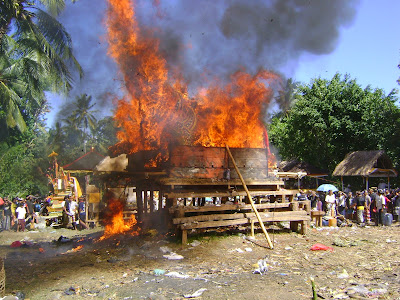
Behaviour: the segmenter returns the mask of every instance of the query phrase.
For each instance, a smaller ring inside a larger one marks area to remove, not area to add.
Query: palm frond
[[[0,82],[0,93],[1,105],[6,114],[6,123],[8,127],[12,128],[17,127],[22,133],[27,129],[26,124],[18,106],[21,99],[16,93],[2,82]]]
[[[63,0],[39,0],[46,8],[52,16],[58,16],[65,8],[65,1]]]

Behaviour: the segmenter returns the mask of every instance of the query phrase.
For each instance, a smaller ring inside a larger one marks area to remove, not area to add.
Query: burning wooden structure
[[[181,67],[169,63],[160,45],[160,39],[135,18],[135,1],[119,0],[110,2],[107,14],[107,35],[109,43],[109,53],[120,69],[126,90],[125,96],[116,101],[115,119],[119,129],[117,133],[118,142],[113,148],[115,155],[120,155],[110,164],[119,165],[125,153],[128,160],[126,168],[109,176],[115,181],[121,177],[126,179],[124,184],[135,187],[137,219],[143,224],[150,216],[159,223],[163,220],[182,229],[184,238],[187,229],[204,228],[252,223],[252,215],[243,215],[236,221],[229,216],[243,212],[248,198],[256,197],[259,205],[268,205],[262,208],[267,215],[271,203],[293,201],[293,192],[282,190],[283,182],[268,169],[269,157],[267,132],[263,121],[268,107],[276,94],[275,87],[282,85],[281,76],[263,68],[252,74],[240,69],[225,78],[213,78],[206,86],[200,83],[191,87]],[[251,194],[249,197],[232,166],[224,145],[229,146]],[[274,204],[277,211],[293,216],[298,205],[290,204],[280,207]],[[306,222],[307,210],[304,204],[305,217],[298,214],[290,220],[295,228],[296,222]],[[194,219],[192,214],[207,215],[204,220]],[[190,210],[195,208],[202,208],[194,213]],[[219,209],[230,204],[229,209]],[[219,210],[219,217],[213,216]]]
[[[258,222],[250,205],[249,200],[232,162],[229,158],[226,148],[220,147],[185,146],[171,147],[168,161],[157,164],[153,163],[157,155],[157,151],[141,151],[128,155],[128,161],[125,171],[119,175],[129,179],[130,184],[136,186],[136,214],[138,221],[144,223],[149,226],[153,226],[152,222],[165,227],[172,226],[182,231],[182,242],[186,242],[188,230],[203,228],[211,228],[236,225],[253,225]],[[308,202],[300,202],[294,201],[294,195],[298,192],[282,189],[284,182],[274,175],[268,164],[268,150],[261,148],[232,148],[231,152],[251,194],[255,201],[263,222],[271,222],[290,221],[292,230],[296,230],[300,223],[302,232],[306,233],[306,226],[310,218],[310,206]]]

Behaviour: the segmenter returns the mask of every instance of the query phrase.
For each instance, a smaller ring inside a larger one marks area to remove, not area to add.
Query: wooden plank
[[[234,214],[220,214],[204,215],[185,217],[178,217],[173,219],[173,223],[176,224],[186,223],[195,222],[199,222],[215,220],[227,220],[234,219],[245,218],[245,214],[243,213],[236,213]]]
[[[310,220],[310,216],[306,215],[288,215],[284,216],[280,216],[268,217],[261,216],[262,221],[265,222],[276,222],[295,221],[306,221]],[[255,223],[259,223],[258,222],[257,218],[252,218],[249,220],[254,220]]]
[[[305,211],[285,211],[275,212],[271,211],[269,212],[259,212],[260,216],[267,217],[277,217],[296,216],[308,216],[307,212]],[[244,214],[246,218],[256,218],[255,213],[246,213]]]
[[[168,177],[166,178],[161,178],[160,181],[163,185],[184,186],[187,185],[205,185],[209,186],[222,185],[227,185],[228,183],[232,185],[241,185],[241,181],[239,179],[231,180],[227,181],[227,180],[208,179],[190,178],[176,178]],[[282,180],[271,177],[266,179],[260,180],[255,180],[249,179],[245,182],[249,185],[247,186],[258,185],[263,185],[261,186],[267,185],[278,186],[276,185],[282,186],[285,184]]]
[[[250,204],[232,204],[230,205],[224,205],[216,206],[212,205],[202,206],[191,206],[181,207],[183,206],[175,207],[171,207],[169,210],[170,213],[174,213],[175,210],[179,209],[183,209],[185,213],[198,212],[203,212],[224,211],[228,211],[235,210],[239,211],[244,210],[251,210],[252,208]],[[259,209],[263,209],[284,208],[289,208],[291,204],[289,203],[264,203],[262,204],[255,204],[256,208]]]
[[[180,226],[182,230],[187,229],[205,228],[220,227],[226,226],[239,225],[248,224],[249,220],[247,218],[243,218],[241,219],[230,220],[214,221],[210,221],[194,223],[189,223],[180,225]]]
[[[229,197],[242,196],[246,196],[246,191],[233,191],[227,190],[225,191],[200,191],[192,192],[194,191],[166,192],[165,194],[172,198],[184,198],[205,197]],[[281,198],[285,196],[293,197],[294,194],[297,194],[298,190],[284,190],[280,191],[272,190],[274,191],[268,190],[251,190],[250,188],[250,193],[254,196],[272,196],[276,197]]]
[[[244,218],[231,220],[211,221],[199,222],[187,223],[180,225],[180,229],[191,229],[220,227],[236,225],[252,224],[250,222],[259,223],[258,219],[256,217],[252,218]],[[292,215],[268,217],[262,216],[260,215],[262,222],[273,222],[296,221],[307,221],[311,218],[307,215]]]

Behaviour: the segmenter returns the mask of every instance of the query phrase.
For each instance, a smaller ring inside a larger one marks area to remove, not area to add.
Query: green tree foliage
[[[47,134],[39,130],[33,130],[28,124],[28,128],[24,134],[14,135],[12,139],[0,142],[0,195],[3,196],[5,195],[13,197],[18,196],[24,196],[28,194],[44,194],[48,192],[48,181],[46,175],[46,169],[48,168],[50,160],[47,157]]]
[[[83,129],[83,139],[85,143],[88,138],[88,128],[93,132],[97,124],[96,125],[97,120],[93,113],[97,112],[93,109],[96,103],[92,104],[92,97],[85,94],[76,97],[76,101],[74,102],[75,108],[70,117],[75,124],[78,128]]]
[[[56,18],[65,6],[65,0],[5,0],[0,2],[0,175],[0,195],[8,195],[12,196],[46,192],[47,188],[46,170],[49,164],[47,138],[43,120],[44,113],[49,110],[44,92],[48,91],[68,93],[72,85],[74,72],[82,76],[82,70],[72,52],[72,43],[70,37],[63,27]]]
[[[45,101],[44,91],[65,92],[71,89],[72,81],[71,68],[82,75],[82,70],[72,52],[72,43],[69,35],[55,17],[60,13],[65,6],[64,0],[6,0],[0,2],[0,110],[4,112],[0,117],[3,124],[11,128],[17,127],[22,132],[27,129],[25,116],[30,114],[31,110],[42,106]],[[41,8],[47,8],[48,12]]]
[[[333,171],[334,167],[342,160],[348,152],[361,150],[376,150],[381,149],[385,150],[398,166],[400,162],[398,159],[399,155],[400,111],[395,103],[397,99],[393,91],[387,95],[380,89],[373,90],[369,87],[363,89],[347,75],[343,77],[337,73],[331,80],[316,78],[308,85],[301,85],[295,95],[296,101],[287,115],[274,117],[269,127],[269,136],[271,141],[278,149],[283,159],[297,158],[315,165],[319,167]]]
[[[114,121],[112,117],[106,117],[97,121],[96,115],[97,111],[95,108],[96,103],[92,103],[92,96],[83,94],[75,98],[75,101],[64,107],[62,111],[65,118],[61,120],[49,132],[49,146],[50,152],[54,151],[60,155],[57,158],[61,166],[62,165],[69,163],[87,152],[93,147],[99,152],[104,155],[108,155],[108,148],[117,142],[116,135],[117,129]]]
[[[290,78],[286,80],[285,85],[284,85],[278,90],[278,94],[275,98],[275,99],[279,106],[281,110],[282,114],[286,114],[294,103],[296,91],[297,91],[297,87],[299,86],[299,82],[295,82],[292,78]]]

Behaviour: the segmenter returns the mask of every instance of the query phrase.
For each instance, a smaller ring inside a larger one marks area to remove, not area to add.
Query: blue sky
[[[329,55],[315,56],[305,55],[299,62],[298,68],[296,70],[294,76],[298,81],[305,82],[309,82],[311,78],[319,77],[326,78],[332,78],[336,72],[343,74],[348,73],[353,79],[354,77],[363,88],[370,84],[372,88],[383,88],[387,94],[394,88],[400,88],[396,81],[400,76],[400,70],[397,66],[400,62],[400,1],[396,0],[383,0],[377,1],[365,0],[360,3],[359,8],[352,25],[342,30],[339,42],[335,51]]]
[[[193,1],[185,0],[161,1],[161,8],[165,10],[166,18],[158,21],[148,15],[154,14],[148,0],[139,0],[138,10],[139,20],[164,29],[160,31],[161,45],[165,44],[175,51],[183,49],[176,45],[189,43],[193,46],[184,59],[184,69],[190,81],[196,82],[205,69],[216,75],[232,72],[239,64],[245,66],[252,73],[261,65],[274,70],[303,83],[308,83],[314,78],[319,77],[330,79],[335,73],[348,74],[364,88],[369,84],[373,88],[383,88],[387,94],[394,88],[400,88],[396,81],[400,76],[400,70],[397,66],[400,62],[400,38],[399,23],[400,1],[396,0],[352,0],[355,9],[352,13],[353,6],[347,6],[349,0],[339,0],[334,3],[342,3],[344,7],[336,7],[332,14],[336,21],[332,24],[315,14],[314,5],[303,14],[309,16],[318,26],[323,23],[328,32],[332,32],[333,39],[321,42],[322,47],[311,40],[306,44],[301,41],[307,39],[309,30],[317,36],[321,33],[305,25],[303,31],[297,32],[297,23],[290,25],[282,25],[284,20],[292,20],[279,15],[279,9],[273,11],[262,5],[273,1],[235,1],[244,5],[248,12],[242,14],[243,6],[226,17],[226,9],[234,2],[228,0],[216,2],[212,0]],[[59,108],[74,99],[76,95],[86,93],[93,96],[94,101],[99,105],[99,110],[108,115],[112,113],[110,95],[122,95],[121,82],[115,64],[106,54],[107,48],[104,35],[105,0],[81,0],[73,4],[67,1],[67,8],[61,17],[61,21],[71,35],[74,43],[75,53],[86,73],[86,77],[83,82],[77,83],[70,96],[66,98],[54,95],[48,96],[53,109],[48,116],[48,127],[53,124]],[[261,10],[260,18],[264,19],[264,14],[269,14],[265,23],[253,22],[252,13],[256,14]],[[230,25],[239,27],[236,32],[221,26],[222,19]],[[264,31],[258,30],[267,23],[269,31],[265,40]],[[289,34],[293,42],[287,42],[281,37]],[[175,60],[178,55],[171,52],[170,58]],[[309,3],[321,3],[320,0],[313,0]],[[277,35],[272,30],[283,31]],[[292,3],[286,0],[278,3]],[[243,27],[248,31],[243,35]],[[321,9],[326,9],[323,4]]]

